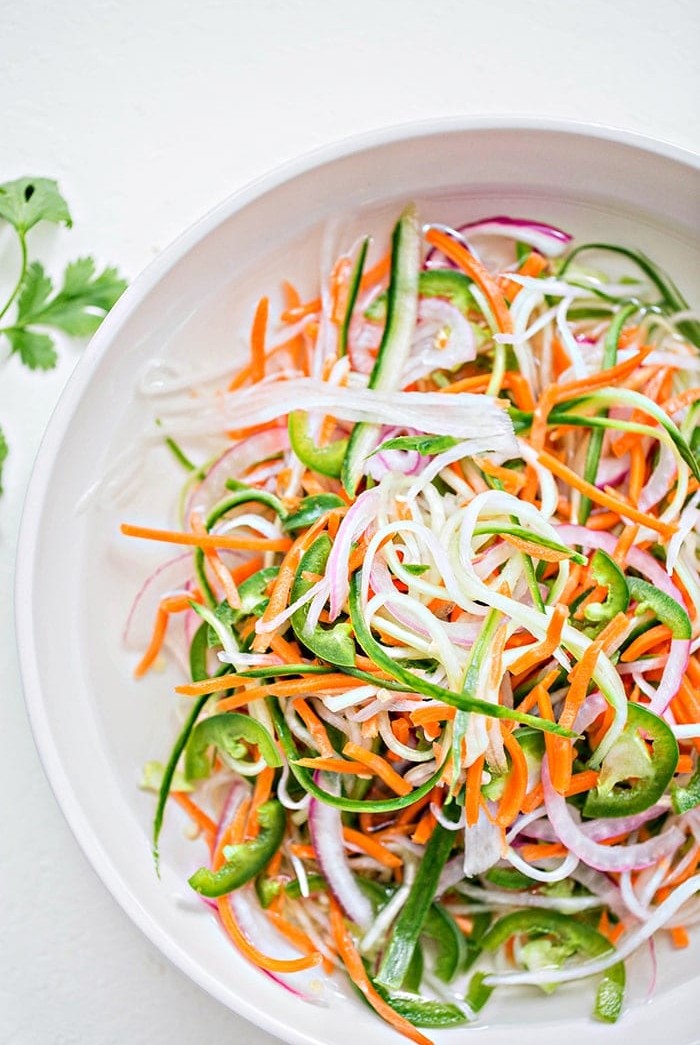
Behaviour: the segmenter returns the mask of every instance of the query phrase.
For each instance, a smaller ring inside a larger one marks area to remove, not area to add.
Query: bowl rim
[[[138,274],[95,333],[68,380],[50,416],[33,465],[21,515],[17,543],[14,591],[16,640],[24,700],[36,749],[44,772],[60,810],[90,866],[125,913],[154,946],[185,975],[227,1008],[232,1009],[230,992],[204,971],[141,905],[97,841],[78,794],[67,775],[43,711],[42,684],[33,651],[33,615],[30,601],[19,596],[33,587],[40,509],[59,449],[80,400],[115,335],[158,283],[183,257],[228,218],[259,197],[286,182],[324,164],[343,159],[349,155],[409,139],[444,133],[529,131],[600,139],[663,157],[695,171],[700,170],[700,154],[665,140],[599,123],[535,116],[458,115],[401,122],[350,135],[311,149],[254,178],[210,209],[180,234]],[[298,1045],[323,1045],[312,1033],[301,1031],[238,994],[234,1011],[257,1026]]]

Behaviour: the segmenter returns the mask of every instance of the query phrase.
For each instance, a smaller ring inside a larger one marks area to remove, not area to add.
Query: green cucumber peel
[[[369,388],[389,392],[396,387],[409,355],[417,316],[418,282],[420,265],[421,237],[415,205],[409,205],[400,216],[392,235],[391,270],[387,302],[387,316],[377,358],[369,379]],[[355,425],[350,437],[341,472],[343,487],[353,497],[361,480],[364,462],[373,449],[376,441],[377,426],[368,422],[360,422]]]
[[[363,240],[351,273],[348,288],[348,298],[343,323],[339,333],[338,356],[346,355],[349,330],[358,294],[370,241],[367,237]]]

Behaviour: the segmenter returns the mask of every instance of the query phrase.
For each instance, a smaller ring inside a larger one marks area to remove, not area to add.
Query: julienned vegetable
[[[623,247],[572,245],[570,235],[544,223],[497,216],[456,229],[421,225],[413,206],[399,216],[387,255],[364,239],[334,264],[316,298],[304,300],[289,282],[278,321],[267,297],[255,309],[249,362],[220,390],[159,401],[159,417],[171,455],[186,469],[181,527],[123,526],[124,534],[189,547],[143,586],[126,634],[144,650],[135,674],[144,675],[167,649],[190,666],[190,679],[175,687],[186,703],[184,723],[165,766],[146,775],[159,792],[154,824],[155,853],[169,797],[191,816],[201,837],[190,886],[215,903],[224,929],[244,956],[304,997],[318,991],[320,962],[343,969],[358,992],[394,1029],[417,1043],[429,1041],[419,1028],[447,1028],[475,1021],[495,991],[525,983],[549,993],[568,980],[583,979],[595,1018],[612,1023],[624,1012],[625,958],[656,932],[683,948],[700,916],[700,780],[698,460],[700,397],[696,325],[673,282],[648,259]],[[476,255],[485,237],[497,237],[499,268],[489,270]],[[133,621],[154,614],[153,634],[136,635]],[[202,466],[215,436],[223,451]],[[620,259],[630,262],[632,280],[619,274]]]

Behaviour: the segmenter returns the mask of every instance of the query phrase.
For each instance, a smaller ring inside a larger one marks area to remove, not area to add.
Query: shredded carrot
[[[466,821],[468,826],[474,826],[479,818],[482,778],[485,759],[483,755],[477,758],[467,769],[465,787],[465,805]]]
[[[670,628],[662,623],[645,632],[634,640],[620,656],[621,662],[630,662],[636,660],[654,647],[658,645],[664,644],[670,640],[672,636]]]
[[[627,525],[623,530],[618,538],[612,557],[619,567],[624,569],[629,551],[634,544],[636,538],[639,531],[639,525]]]
[[[369,768],[392,790],[399,795],[404,796],[410,793],[412,789],[411,785],[393,769],[387,761],[380,756],[350,741],[344,745],[343,752],[345,756],[363,764]]]
[[[687,389],[679,394],[663,403],[663,409],[670,417],[674,414],[685,407],[690,405],[700,399],[700,385],[692,388]]]
[[[559,843],[546,844],[540,843],[538,844],[526,844],[520,847],[519,852],[523,859],[533,862],[539,859],[545,859],[563,857],[568,856],[568,851],[566,847]]]
[[[675,947],[680,949],[688,947],[690,942],[689,936],[687,931],[684,927],[676,926],[669,930],[672,941]]]
[[[160,602],[157,612],[151,639],[148,646],[141,659],[134,670],[134,678],[141,678],[155,662],[162,648],[167,631],[169,618],[172,613],[188,610],[192,602],[202,602],[201,592],[196,591],[186,595],[167,597]]]
[[[609,643],[614,643],[628,627],[628,619],[624,613],[619,613],[606,626],[597,638],[587,648],[580,659],[569,674],[570,687],[558,723],[566,729],[572,729],[578,713],[586,697],[588,688],[593,676],[598,658]]]
[[[576,774],[572,774],[570,783],[564,793],[566,797],[588,792],[596,786],[599,774],[593,770],[585,770]],[[542,804],[544,799],[542,784],[537,784],[531,791],[527,793],[521,805],[521,812],[526,813],[531,812]]]
[[[184,792],[177,792],[173,791],[171,795],[197,825],[208,837],[209,841],[213,841],[217,831],[217,827],[213,820]]]
[[[248,816],[246,834],[249,837],[256,837],[259,829],[258,820],[258,812],[260,808],[270,797],[273,781],[274,783],[275,771],[272,767],[267,766],[255,777],[255,783]]]
[[[676,527],[662,522],[649,513],[644,513],[623,501],[619,496],[600,489],[582,478],[551,454],[545,451],[540,451],[538,458],[552,473],[585,495],[592,501],[616,512],[624,517],[654,530],[667,540],[676,532]]]
[[[496,280],[482,264],[461,244],[456,242],[445,233],[435,228],[429,228],[425,234],[426,241],[438,249],[468,275],[482,290],[490,306],[499,329],[503,334],[512,332],[512,322],[507,303]]]
[[[341,758],[313,757],[304,758],[298,759],[295,764],[307,768],[321,771],[352,774],[369,778],[372,774],[366,766],[360,762],[347,760]]]
[[[410,839],[417,844],[425,845],[429,840],[435,828],[437,821],[431,809],[424,810],[424,812],[414,832]]]
[[[325,757],[333,757],[335,752],[325,727],[311,706],[301,696],[292,701],[294,709],[300,717],[314,740],[320,753]]]
[[[193,533],[156,529],[124,523],[119,527],[124,536],[135,537],[169,543],[198,547],[203,550],[208,548],[221,549],[267,551],[288,551],[292,543],[289,538],[274,539],[258,537],[235,537],[228,534],[209,534],[205,536],[199,536]]]
[[[240,598],[234,578],[214,548],[206,548],[204,552],[205,558],[220,585],[229,606],[235,610],[240,608]],[[207,537],[207,530],[201,517],[197,512],[192,512],[190,519],[190,525],[193,532],[198,536]]]
[[[276,634],[270,637],[270,647],[274,653],[278,655],[285,663],[298,664],[301,659],[301,650],[296,642],[289,641],[279,634]]]
[[[429,1039],[419,1032],[412,1024],[397,1013],[381,998],[370,981],[359,953],[346,926],[341,909],[335,898],[330,896],[330,925],[337,951],[343,962],[351,980],[376,1012],[397,1031],[418,1045],[432,1045]]]
[[[343,837],[346,842],[359,848],[385,867],[392,868],[400,867],[402,863],[401,858],[392,852],[379,842],[361,832],[350,827],[343,826]]]
[[[228,896],[222,896],[217,901],[218,912],[224,927],[239,951],[250,961],[255,965],[270,972],[291,973],[311,968],[318,965],[322,962],[322,955],[316,951],[305,956],[289,960],[273,958],[262,953],[248,940],[239,926],[231,908]]]
[[[254,384],[261,381],[265,374],[265,339],[269,307],[269,301],[267,297],[262,297],[259,302],[254,317],[251,332],[251,377]]]
[[[356,688],[367,685],[365,680],[347,676],[341,673],[330,673],[323,675],[313,675],[298,679],[286,679],[273,684],[256,687],[255,698],[269,694],[280,696],[297,696],[312,693]],[[228,689],[241,687],[256,681],[234,673],[211,677],[197,682],[184,684],[175,687],[175,691],[185,696],[195,696],[224,691]],[[253,693],[252,688],[249,693]]]
[[[568,607],[560,602],[555,607],[549,622],[545,638],[528,649],[511,665],[510,672],[514,676],[523,674],[551,656],[559,646],[564,625],[568,617]]]
[[[617,385],[628,375],[634,372],[651,350],[650,346],[646,347],[632,358],[591,376],[559,384],[550,385],[542,392],[534,412],[530,441],[537,449],[543,445],[548,415],[552,408],[558,403],[590,393],[604,387]]]
[[[526,793],[528,778],[528,765],[522,749],[515,736],[502,724],[501,728],[504,746],[511,760],[511,767],[507,777],[505,787],[499,804],[496,822],[503,827],[509,826],[518,814]]]

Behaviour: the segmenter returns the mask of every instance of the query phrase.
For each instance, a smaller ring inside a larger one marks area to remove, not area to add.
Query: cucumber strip
[[[417,316],[418,286],[420,263],[420,232],[415,205],[410,205],[403,212],[393,231],[391,272],[387,303],[387,317],[377,358],[369,380],[369,388],[387,392],[398,388],[402,372],[409,355]],[[353,429],[343,463],[341,477],[347,493],[354,496],[360,481],[365,460],[374,448],[378,426],[368,422],[359,422]]]

